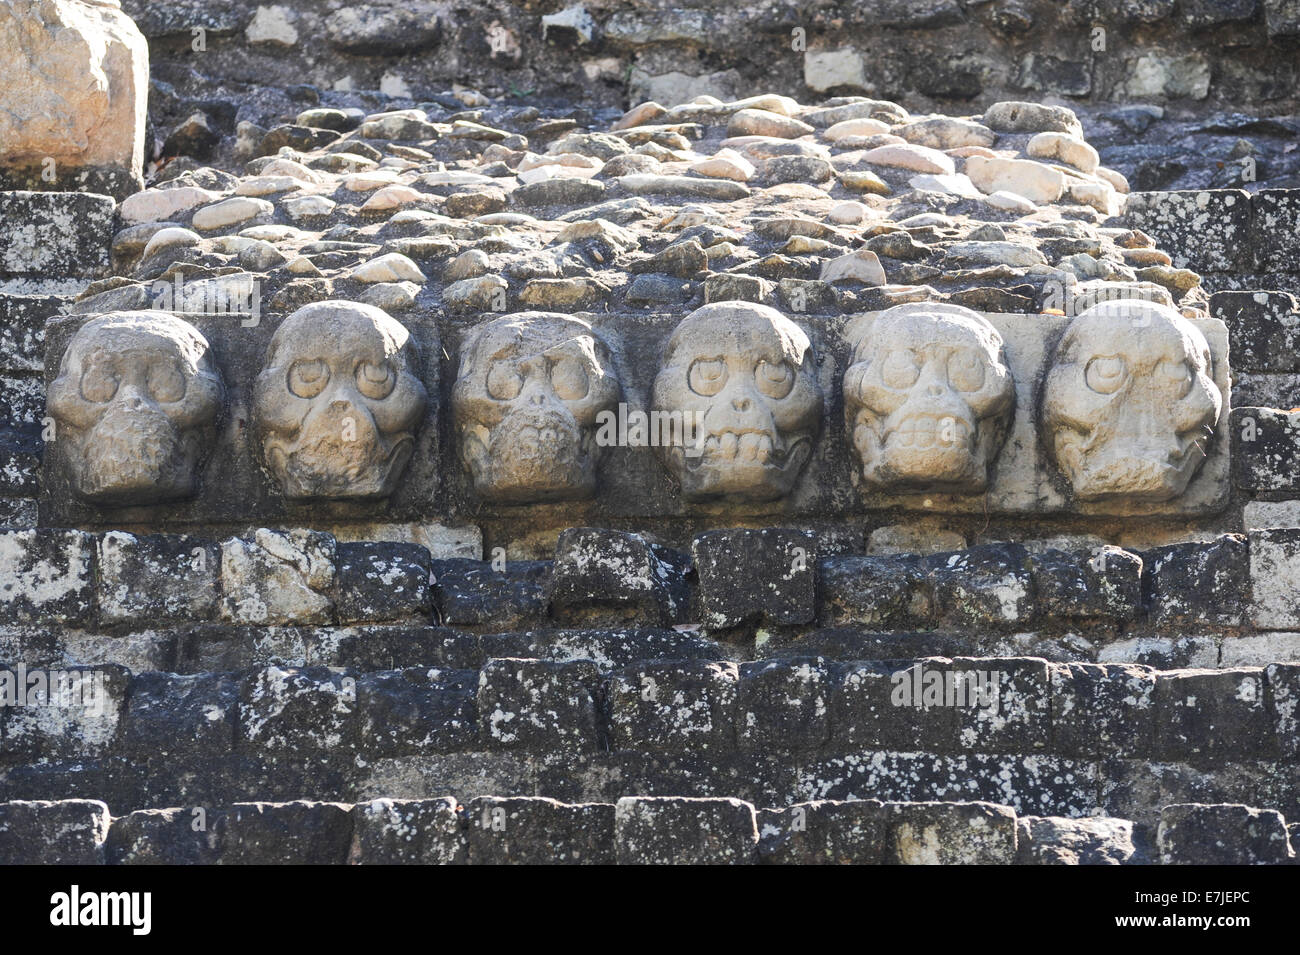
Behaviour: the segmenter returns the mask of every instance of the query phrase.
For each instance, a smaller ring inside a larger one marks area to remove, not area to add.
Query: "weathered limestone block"
[[[849,664],[840,669],[830,706],[835,748],[842,752],[889,750],[908,752],[946,753],[956,749],[958,716],[956,706],[947,706],[941,682],[939,696],[926,697],[926,688],[936,673],[941,681],[951,668],[949,660],[935,657],[909,665],[880,662],[865,662]]]
[[[0,698],[6,702],[5,711],[3,749],[7,754],[23,754],[31,761],[90,760],[107,756],[116,746],[124,721],[130,674],[120,666],[76,666],[56,669],[18,667],[0,670]]]
[[[442,670],[425,665],[400,671],[390,670],[365,674],[357,680],[357,697],[361,715],[360,734],[362,751],[370,758],[450,752],[473,749],[480,735],[475,708],[477,673],[469,670]]]
[[[1300,571],[1300,528],[1271,528],[1251,531],[1249,535],[1249,548],[1251,597],[1250,618],[1256,628],[1268,630],[1292,630],[1300,628],[1300,580],[1296,579]]]
[[[1052,724],[1052,751],[1064,755],[1088,757],[1112,756],[1140,758],[1152,755],[1154,742],[1155,698],[1156,675],[1149,666],[1071,663],[1051,665],[1050,680]]]
[[[1223,535],[1210,541],[1166,545],[1143,553],[1148,571],[1151,621],[1158,624],[1241,626],[1249,605],[1250,565],[1248,540],[1241,535]]]
[[[740,745],[755,752],[794,752],[817,749],[830,738],[830,702],[834,687],[834,676],[821,659],[806,659],[749,663],[740,665],[736,709],[736,723]]]
[[[998,332],[974,311],[953,305],[919,303],[896,306],[880,314],[853,345],[853,363],[846,372],[843,387],[847,422],[865,481],[881,487],[980,493],[987,486],[989,466],[1005,441],[1015,401],[1015,390]]]
[[[1119,300],[1096,305],[1075,319],[1062,338],[1046,381],[1041,418],[1045,442],[1054,461],[1068,477],[1076,495],[1087,502],[1115,497],[1128,501],[1165,501],[1182,494],[1206,457],[1206,448],[1217,426],[1225,403],[1213,376],[1213,361],[1209,344],[1198,329],[1167,306]]]
[[[1300,755],[1300,663],[1271,663],[1265,667],[1265,676],[1268,684],[1271,724],[1283,756],[1293,759]]]
[[[1177,268],[1188,268],[1198,272],[1251,272],[1252,264],[1250,195],[1244,190],[1219,189],[1160,192],[1135,192],[1128,196],[1124,219],[1129,227],[1143,231],[1155,240],[1157,247],[1169,251]]]
[[[546,561],[509,561],[500,572],[487,562],[467,559],[449,559],[432,561],[432,593],[442,622],[450,626],[481,626],[505,630],[514,630],[544,623],[548,604],[545,592],[552,564]]]
[[[812,622],[815,615],[816,538],[811,532],[778,528],[738,529],[710,531],[696,537],[692,543],[691,552],[699,582],[698,600],[699,618],[707,627],[726,628],[757,619],[777,626]]]
[[[1232,460],[1233,481],[1236,486],[1250,491],[1293,491],[1300,483],[1300,412],[1267,407],[1241,407],[1233,410],[1231,418]]]
[[[1183,760],[1191,758],[1241,759],[1257,755],[1273,755],[1277,748],[1272,731],[1272,720],[1266,707],[1264,671],[1245,667],[1216,670],[1182,670],[1160,673],[1156,686],[1156,742],[1159,753],[1168,759]]]
[[[928,592],[931,619],[937,624],[959,627],[991,626],[996,627],[1023,626],[1033,618],[1037,610],[1030,560],[1024,548],[1016,543],[978,546],[950,554],[941,553],[920,558],[916,563],[924,574],[924,592]]]
[[[94,608],[94,560],[95,542],[92,535],[73,530],[29,529],[25,530],[0,530],[0,623],[45,623],[56,622],[73,624],[89,622]]]
[[[431,559],[427,549],[419,544],[393,542],[357,542],[337,544],[338,614],[340,624],[407,619],[427,619],[430,608]]]
[[[460,456],[471,474],[476,493],[485,500],[512,503],[589,497],[595,492],[604,445],[597,430],[598,420],[621,400],[622,388],[607,345],[584,320],[553,313],[524,311],[482,324],[461,344],[459,372],[452,395],[454,426],[460,437]]]
[[[313,531],[279,531],[262,528],[257,530],[252,541],[232,537],[222,543],[221,577],[222,585],[221,617],[230,622],[271,626],[275,625],[328,623],[333,620],[334,602],[331,596],[336,576],[336,544],[333,536]]]
[[[225,398],[225,389],[206,338],[192,326],[168,313],[156,312],[120,312],[94,318],[81,326],[62,355],[57,378],[49,386],[48,409],[56,424],[51,464],[69,475],[73,492],[87,502],[100,506],[143,505],[190,497],[197,493],[201,465],[211,446]]]
[[[1133,841],[1133,824],[1130,820],[1107,818],[1071,819],[1057,817],[1023,816],[1017,819],[1017,865],[1123,865],[1129,863],[1136,851]]]
[[[357,743],[360,723],[356,680],[339,669],[323,667],[285,667],[271,666],[248,675],[240,689],[238,729],[238,742],[266,753],[310,753],[322,756],[338,750],[350,752]]]
[[[97,595],[100,621],[105,623],[139,622],[146,625],[168,622],[195,622],[211,619],[217,606],[221,548],[215,541],[180,535],[156,535],[138,536],[111,530],[98,539]]]
[[[1234,370],[1265,373],[1291,373],[1300,371],[1300,308],[1294,295],[1280,291],[1220,291],[1210,296],[1210,313],[1227,324]],[[1300,252],[1293,261],[1300,263]]]
[[[469,855],[473,864],[505,864],[528,865],[570,864],[610,865],[614,863],[615,806],[605,803],[565,804],[549,798],[531,797],[489,797],[474,798],[467,805]]]
[[[1262,273],[1281,271],[1300,271],[1300,189],[1263,189],[1251,195],[1252,220],[1251,241],[1254,271]]]
[[[261,865],[284,864],[302,865],[343,864],[347,861],[353,837],[353,822],[350,805],[300,800],[286,803],[255,802],[234,804],[220,818],[222,846],[220,860],[223,865],[242,864]]]
[[[327,301],[304,306],[284,320],[273,337],[255,387],[254,410],[265,459],[287,499],[383,498],[392,493],[414,450],[416,428],[422,423],[428,398],[419,371],[420,358],[414,341],[403,326],[376,307],[353,302]]]
[[[573,528],[563,532],[557,542],[555,559],[546,593],[557,617],[583,619],[611,617],[626,618],[659,626],[675,624],[685,615],[689,604],[685,578],[689,565],[687,555],[650,543],[638,534],[593,528]]]
[[[132,812],[113,820],[105,846],[106,861],[111,865],[214,865],[220,857],[221,834],[214,818],[208,826],[207,809],[203,807],[150,809]],[[200,820],[206,824],[196,831],[195,823]]]
[[[59,312],[70,300],[62,296],[16,295],[0,293],[0,370],[11,372],[40,372],[43,366],[45,320]]]
[[[1134,619],[1142,609],[1141,584],[1143,561],[1137,554],[1107,545],[1092,551],[1065,551],[1050,549],[1032,555],[1033,576],[1040,613],[1051,618],[1127,621]]]
[[[207,673],[188,675],[158,672],[138,673],[132,680],[122,739],[123,750],[139,763],[155,760],[161,765],[175,765],[177,759],[219,760],[233,752],[240,685],[236,673]]]
[[[398,864],[431,865],[466,864],[468,843],[456,801],[449,796],[440,799],[417,800],[377,799],[353,806],[353,839],[348,861],[355,864],[393,865]]]
[[[1229,804],[1182,804],[1166,806],[1161,810],[1157,838],[1161,864],[1234,865],[1286,864],[1295,859],[1285,820],[1277,810]]]
[[[723,497],[745,501],[768,501],[786,496],[810,457],[824,414],[824,396],[816,375],[816,360],[809,337],[801,328],[771,307],[751,303],[719,302],[695,310],[680,323],[667,343],[653,390],[652,411],[681,421],[680,432],[689,438],[659,444],[658,453],[688,499]]]
[[[520,659],[495,659],[485,663],[479,674],[478,707],[483,742],[490,748],[570,752],[592,751],[596,748],[599,723],[597,704],[600,682],[596,668],[588,662],[565,663]]]
[[[104,863],[104,845],[109,833],[111,819],[108,806],[100,801],[84,799],[70,799],[58,801],[15,801],[0,803],[0,865],[97,865]]]
[[[623,797],[618,800],[615,809],[615,834],[618,864],[664,864],[727,865],[746,864],[756,861],[758,837],[755,809],[752,804],[733,798]]]
[[[687,662],[645,663],[624,668],[611,679],[609,686],[611,745],[614,750],[724,753],[732,746],[735,731],[734,720],[738,675],[735,663]]]
[[[7,183],[23,188],[46,188],[49,182],[58,190],[107,193],[121,199],[142,186],[149,73],[148,47],[144,37],[116,0],[6,0],[0,6],[0,57],[10,78],[6,88],[5,108],[0,117],[0,187]]]
[[[884,804],[874,800],[830,801],[821,800],[794,805],[788,808],[759,810],[757,820],[760,836],[759,850],[761,861],[768,864],[830,865],[880,864],[883,860],[886,820]]]
[[[921,803],[887,803],[889,835],[886,851],[886,862],[908,865],[973,865],[1010,864],[1016,860],[1016,813],[1006,806],[980,802],[962,803]]]
[[[44,279],[79,278],[97,278],[108,274],[114,219],[114,202],[106,196],[84,193],[0,192],[0,232],[6,239],[0,247],[0,278],[25,277]]]
[[[819,622],[824,626],[858,625],[874,629],[896,629],[921,618],[929,607],[920,588],[920,574],[913,562],[904,557],[843,555],[822,560],[818,568]]]

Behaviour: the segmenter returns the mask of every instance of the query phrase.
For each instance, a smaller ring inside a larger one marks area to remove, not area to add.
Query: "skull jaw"
[[[484,500],[499,503],[520,503],[586,499],[596,494],[597,468],[594,431],[580,427],[571,417],[551,411],[539,414],[517,413],[491,429],[481,424],[471,424],[462,431],[462,455],[470,471],[476,493]]]
[[[364,447],[352,453],[339,453],[337,444],[303,446],[303,442],[289,442],[276,438],[268,438],[264,444],[266,460],[285,498],[293,500],[328,499],[353,500],[371,500],[390,496],[413,451],[414,439],[410,436],[401,436],[392,442],[385,454],[382,440],[369,454]]]
[[[99,506],[149,505],[193,497],[197,490],[192,465],[181,463],[169,467],[157,468],[142,466],[109,474],[83,472],[76,484],[77,497]]]
[[[178,437],[169,422],[159,422],[150,426],[136,418],[127,429],[111,427],[111,422],[106,418],[73,446],[73,456],[79,463],[74,476],[74,490],[78,497],[97,506],[147,505],[193,497],[197,490],[196,474],[199,456],[195,446],[197,441]]]
[[[783,498],[789,494],[811,451],[811,440],[804,435],[789,440],[783,457],[762,458],[729,453],[717,448],[671,448],[671,456],[680,482],[682,496],[690,501],[726,496],[742,497],[755,502],[766,502]]]
[[[914,439],[909,442],[906,435],[895,432],[882,442],[878,430],[868,422],[859,423],[854,433],[854,445],[858,454],[864,480],[881,489],[964,494],[984,493],[988,486],[988,459],[981,446],[979,427],[962,431],[963,440],[947,443],[931,443],[923,447]]]
[[[1182,494],[1189,484],[1195,468],[1184,463],[1181,467],[1147,457],[1119,454],[1099,454],[1095,453],[1082,459],[1078,467],[1065,467],[1077,497],[1081,500],[1090,501],[1120,499],[1156,503],[1170,500]]]

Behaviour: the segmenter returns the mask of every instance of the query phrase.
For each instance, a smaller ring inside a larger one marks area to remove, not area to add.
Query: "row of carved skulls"
[[[1039,413],[1047,452],[1081,499],[1168,500],[1182,493],[1200,465],[1222,409],[1207,341],[1195,325],[1167,306],[1112,301],[1079,315],[1061,336],[1044,383]],[[772,308],[742,301],[709,304],[688,315],[670,335],[653,385],[651,442],[688,499],[774,500],[789,494],[810,457],[824,416],[825,398],[811,339],[802,328]],[[331,300],[306,306],[285,319],[273,336],[253,392],[254,424],[266,466],[289,499],[376,499],[392,494],[411,456],[428,401],[416,346],[406,328],[377,307]],[[864,483],[882,490],[981,494],[1010,428],[1017,395],[1000,333],[984,317],[961,306],[917,302],[892,308],[875,317],[857,338],[843,384],[846,423]],[[79,497],[100,505],[147,504],[193,496],[202,459],[211,446],[226,393],[208,343],[194,327],[164,312],[123,312],[86,321],[70,342],[49,393],[49,410],[67,441],[72,483]],[[609,347],[586,321],[555,313],[527,312],[495,318],[474,328],[463,342],[451,406],[462,459],[481,498],[506,503],[590,497],[595,491],[600,460],[624,393]]]

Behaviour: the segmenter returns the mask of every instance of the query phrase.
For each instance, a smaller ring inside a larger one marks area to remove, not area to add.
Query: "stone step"
[[[90,279],[108,276],[110,269],[109,255],[117,205],[111,197],[92,193],[8,191],[0,193],[0,235],[6,239],[0,247],[0,279],[31,278],[44,280],[59,279]]]
[[[9,704],[0,711],[0,786],[18,798],[60,798],[70,793],[95,793],[119,812],[178,803],[326,797],[350,802],[368,795],[539,794],[580,801],[646,793],[733,795],[776,804],[813,798],[988,799],[1056,815],[1083,816],[1101,811],[1144,821],[1165,802],[1204,800],[1248,802],[1300,816],[1300,665],[1206,670],[1154,671],[1144,667],[1052,664],[1029,657],[834,664],[815,659],[738,664],[696,660],[599,667],[595,662],[500,658],[473,670],[424,666],[370,672],[330,667],[270,667],[230,673],[133,675],[117,666],[64,670],[1,669],[0,686]]]
[[[898,659],[926,656],[1036,656],[1060,662],[1141,663],[1163,668],[1257,666],[1300,659],[1300,529],[1273,528],[1136,551],[1107,546],[1061,550],[1038,544],[994,544],[938,554],[816,556],[831,537],[784,529],[711,531],[694,537],[687,550],[673,550],[627,532],[580,529],[561,535],[553,561],[490,562],[436,558],[421,544],[377,541],[345,542],[318,531],[239,530],[233,537],[31,528],[0,530],[0,552],[9,576],[0,593],[0,661],[35,665],[116,663],[138,671],[194,672],[239,669],[276,660],[295,665],[478,667],[488,656],[580,657],[626,663],[641,659],[761,659],[811,655],[843,660]],[[36,494],[40,439],[29,430],[4,432],[3,492],[16,497]]]
[[[88,799],[0,802],[0,865],[13,864],[576,864],[1071,864],[1094,865],[1171,864],[1294,864],[1296,856],[1285,819],[1277,812],[1233,804],[1177,804],[1162,808],[1156,832],[1145,832],[1126,819],[1107,817],[1076,819],[1021,814],[991,802],[817,801],[766,809],[736,798],[624,797],[615,802],[572,804],[545,798],[486,796],[459,803],[453,796],[419,800],[378,799],[354,803],[307,801],[238,803],[220,807],[182,806],[111,816],[105,803]]]

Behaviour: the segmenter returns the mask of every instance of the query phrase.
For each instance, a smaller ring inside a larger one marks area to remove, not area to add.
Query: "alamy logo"
[[[919,661],[911,667],[891,674],[892,687],[891,700],[892,705],[928,709],[935,707],[968,707],[995,714],[999,707],[1001,674],[997,671],[927,668]]]
[[[151,892],[83,892],[74,883],[68,892],[54,893],[51,897],[50,923],[54,926],[65,927],[92,926],[130,926],[134,935],[141,936],[151,934]]]
[[[616,410],[608,409],[600,411],[596,416],[597,431],[595,440],[599,447],[683,447],[688,458],[702,455],[706,434],[691,410],[653,410],[647,413],[641,410],[629,410],[626,403],[620,402]]]
[[[97,670],[54,670],[40,669],[29,672],[22,663],[11,668],[0,670],[0,708],[44,707],[74,709],[83,709],[94,715],[103,715],[106,703],[106,682],[104,673]]]

